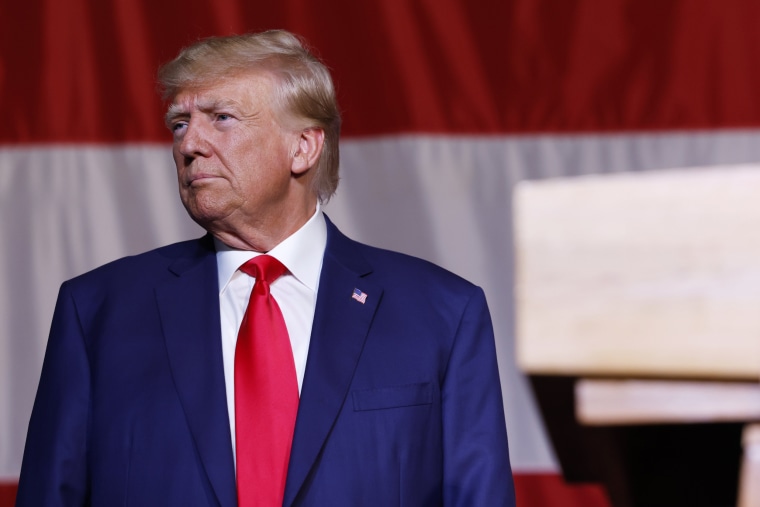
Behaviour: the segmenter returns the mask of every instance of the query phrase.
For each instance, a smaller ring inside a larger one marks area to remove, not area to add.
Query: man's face
[[[274,103],[274,79],[268,74],[260,72],[242,74],[222,79],[214,84],[182,90],[176,95],[167,114],[167,122],[173,133],[173,155],[177,170],[181,200],[194,220],[211,232],[238,230],[242,227],[267,227],[292,206],[291,170],[292,152],[297,145],[297,134],[287,129],[278,116]]]

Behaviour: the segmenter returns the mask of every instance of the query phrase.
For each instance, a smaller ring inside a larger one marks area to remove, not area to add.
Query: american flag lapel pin
[[[365,303],[367,298],[367,294],[356,288],[353,291],[352,295],[352,299],[353,299],[363,304]]]

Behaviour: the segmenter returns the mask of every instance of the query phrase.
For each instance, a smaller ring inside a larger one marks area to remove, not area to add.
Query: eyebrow
[[[238,111],[242,111],[242,105],[237,101],[227,98],[220,98],[206,102],[208,103],[198,102],[197,105],[198,110],[205,113],[227,109],[232,109]],[[184,105],[175,103],[172,103],[168,108],[165,117],[165,122],[167,126],[171,126],[171,123],[178,118],[189,117],[190,113]]]
[[[165,123],[167,126],[171,126],[171,123],[176,119],[183,116],[187,116],[187,113],[183,107],[178,104],[172,103],[168,108],[164,118]]]

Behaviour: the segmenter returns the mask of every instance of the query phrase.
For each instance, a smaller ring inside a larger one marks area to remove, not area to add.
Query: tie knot
[[[287,271],[286,267],[274,257],[267,255],[259,255],[249,260],[238,269],[243,272],[259,280],[264,281],[267,285],[273,282]]]

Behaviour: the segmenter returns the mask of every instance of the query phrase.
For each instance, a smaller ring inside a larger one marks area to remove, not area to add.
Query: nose
[[[210,155],[210,146],[204,134],[203,126],[193,117],[185,127],[185,131],[178,140],[178,150],[180,154],[186,158],[191,159],[199,157],[206,157]]]

